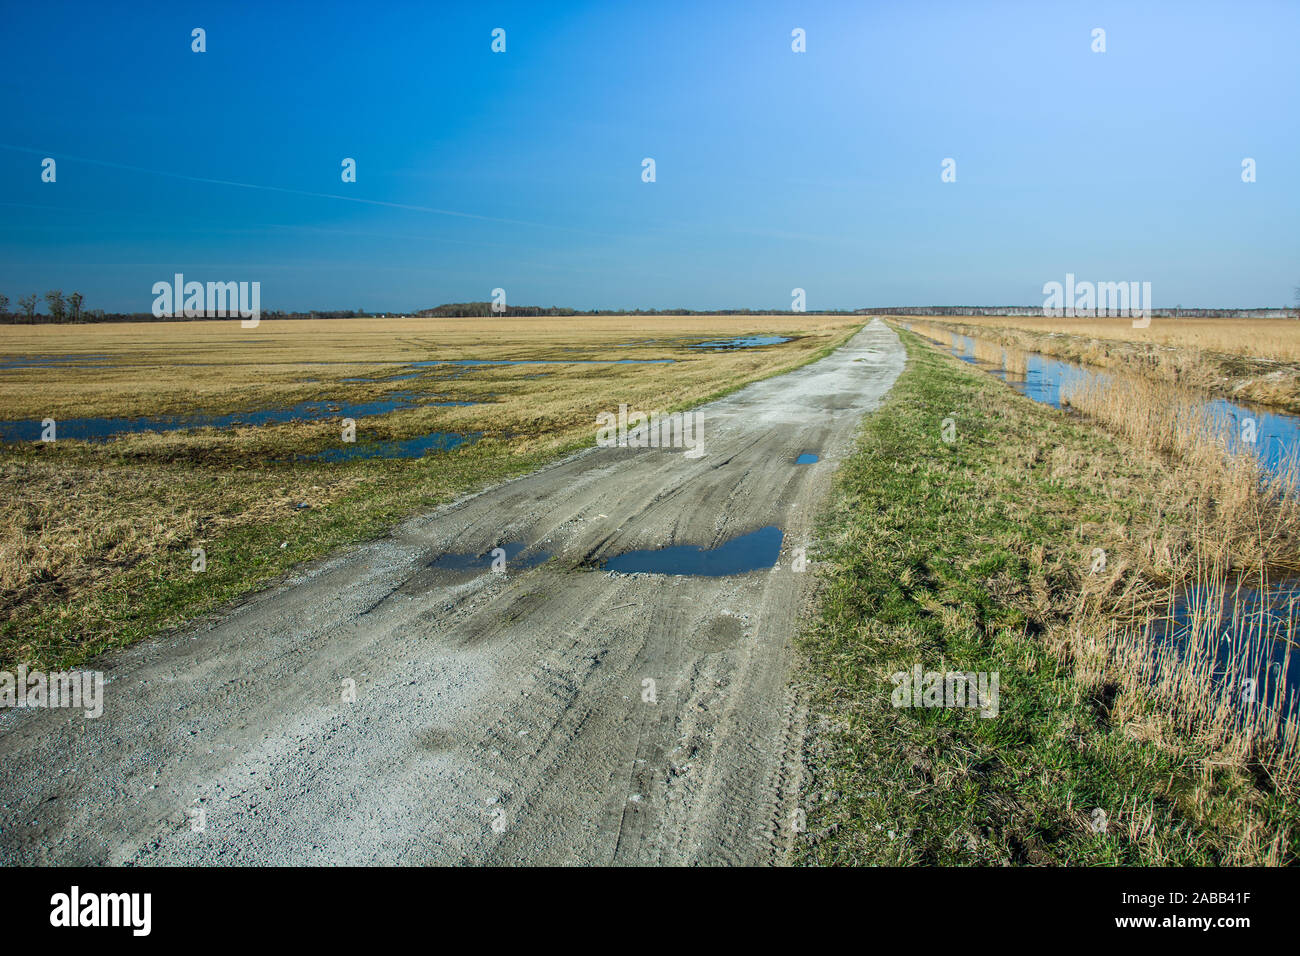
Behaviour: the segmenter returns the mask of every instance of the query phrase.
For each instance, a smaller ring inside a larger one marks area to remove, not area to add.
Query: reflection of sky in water
[[[733,539],[713,549],[706,549],[690,545],[679,545],[660,549],[631,551],[608,559],[602,567],[606,570],[627,573],[653,573],[671,575],[725,576],[740,574],[762,569],[771,569],[779,556],[784,533],[777,526],[768,526]]]
[[[1189,641],[1195,636],[1203,642],[1207,639],[1214,641],[1215,680],[1231,682],[1241,693],[1244,681],[1254,680],[1253,695],[1257,701],[1270,701],[1284,681],[1283,711],[1294,705],[1300,685],[1300,667],[1291,644],[1300,612],[1300,578],[1269,583],[1265,591],[1245,583],[1214,586],[1198,582],[1176,591],[1170,614],[1152,621],[1152,632],[1160,647],[1160,653],[1181,661]],[[1194,628],[1191,621],[1197,615],[1208,619]],[[1231,659],[1234,642],[1240,647],[1236,660]]]
[[[282,407],[214,415],[197,414],[193,415],[137,418],[69,418],[56,420],[58,439],[74,439],[92,441],[104,441],[117,435],[150,431],[167,432],[202,427],[228,428],[238,426],[277,424],[300,420],[315,420],[350,417],[358,418],[385,414],[392,411],[420,407],[412,393],[394,393],[389,399],[364,402],[309,401]],[[42,429],[39,421],[0,421],[0,441],[38,441]]]
[[[447,451],[467,443],[472,444],[481,436],[481,432],[466,434],[446,432],[433,432],[410,439],[352,443],[348,443],[316,453],[296,456],[296,460],[334,462],[376,458],[419,458],[431,451]]]
[[[1029,354],[1026,360],[1026,373],[1022,376],[1016,373],[1005,373],[1001,376],[1011,387],[1034,400],[1059,409],[1062,388],[1068,383],[1078,383],[1083,381],[1091,374],[1080,367],[1060,362],[1035,354]]]
[[[1253,448],[1263,459],[1266,466],[1273,470],[1284,463],[1300,445],[1300,417],[1237,404],[1221,399],[1212,399],[1206,403],[1214,419],[1226,425],[1230,437],[1230,447],[1237,451],[1253,447],[1248,439],[1253,426],[1254,437]]]
[[[151,431],[168,432],[203,427],[230,428],[238,426],[257,426],[307,420],[311,421],[375,416],[425,406],[464,406],[476,403],[465,401],[420,401],[414,393],[400,392],[386,399],[363,402],[310,401],[287,406],[218,415],[197,415],[136,418],[72,418],[56,420],[56,438],[72,440],[105,441],[118,435]],[[0,441],[38,441],[43,427],[37,420],[0,421]]]
[[[92,367],[98,367],[97,363],[108,361],[109,355],[101,353],[86,353],[82,354],[43,356],[20,356],[15,358],[0,360],[0,370],[21,369],[45,367],[59,365],[81,365],[90,363]]]
[[[1262,456],[1266,466],[1273,469],[1300,450],[1300,417],[1259,407],[1240,404],[1225,399],[1206,397],[1205,405],[1213,421],[1227,426],[1231,451],[1254,450]],[[1038,402],[1060,409],[1060,392],[1066,383],[1081,382],[1090,377],[1106,378],[1106,373],[1032,352],[1026,354],[1026,371],[1025,375],[993,368],[996,375],[1017,391]],[[988,369],[989,365],[977,362],[974,356],[974,340],[968,336],[954,336],[955,342],[950,348],[951,354],[969,363]],[[1250,427],[1247,421],[1253,421],[1254,443],[1249,442]]]
[[[719,349],[723,350],[759,347],[780,344],[790,341],[788,337],[772,335],[754,335],[727,339],[711,340],[694,344],[688,347],[696,349]]]

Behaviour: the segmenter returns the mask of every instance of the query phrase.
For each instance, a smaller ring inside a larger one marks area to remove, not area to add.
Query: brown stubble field
[[[340,413],[317,421],[131,434],[106,442],[0,443],[0,491],[6,502],[0,522],[0,662],[66,666],[165,627],[177,625],[330,550],[383,532],[402,517],[535,467],[594,441],[595,415],[624,403],[645,411],[682,408],[818,357],[860,327],[863,316],[786,316],[398,319],[267,321],[246,330],[237,321],[0,327],[0,364],[21,356],[96,356],[81,363],[0,369],[0,420],[145,417],[244,412],[305,402],[373,402],[406,392],[418,407],[357,419],[356,443],[409,439],[434,431],[482,435],[476,443],[419,458],[300,461],[296,457],[342,447]],[[674,360],[664,364],[585,364],[411,367],[410,363],[464,360]],[[730,352],[688,348],[691,343],[754,334],[786,335],[792,342]],[[205,549],[207,571],[191,571],[193,547]],[[400,381],[344,382],[416,374]],[[440,401],[475,402],[465,406],[435,406]]]

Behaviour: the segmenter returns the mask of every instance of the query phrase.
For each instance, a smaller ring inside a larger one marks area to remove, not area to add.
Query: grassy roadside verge
[[[77,666],[105,652],[186,623],[280,579],[297,565],[382,535],[400,521],[499,482],[526,474],[594,443],[594,411],[631,400],[636,407],[681,409],[701,404],[829,354],[862,327],[860,322],[830,335],[826,345],[755,365],[718,364],[685,380],[670,366],[634,386],[619,376],[577,372],[557,398],[535,397],[550,379],[529,382],[524,401],[450,411],[499,418],[492,433],[479,443],[414,460],[373,459],[337,464],[265,464],[254,455],[203,460],[199,439],[173,435],[94,447],[75,442],[13,448],[0,461],[0,492],[23,504],[6,512],[7,537],[34,554],[56,546],[96,560],[74,587],[55,569],[37,568],[30,594],[0,626],[0,669],[23,663],[46,670]],[[283,458],[301,449],[296,431],[285,426]],[[40,537],[72,513],[82,519],[68,531]],[[205,551],[206,571],[191,570],[195,546]],[[261,429],[248,429],[249,440],[271,441]],[[163,442],[193,443],[173,451]]]
[[[804,864],[1064,864],[1201,865],[1292,861],[1297,857],[1298,809],[1283,793],[1269,791],[1240,766],[1219,766],[1195,741],[1178,735],[1144,702],[1076,659],[1066,636],[1093,545],[1115,530],[1145,523],[1159,466],[1090,425],[1024,399],[993,378],[929,349],[910,333],[901,333],[909,352],[909,365],[880,409],[865,421],[854,455],[842,465],[819,534],[820,611],[801,637],[801,683],[810,707],[803,806],[807,820],[794,857]],[[891,706],[892,675],[920,664],[925,671],[999,672],[999,714],[985,719],[973,710]],[[942,441],[942,421],[953,418],[956,441]]]

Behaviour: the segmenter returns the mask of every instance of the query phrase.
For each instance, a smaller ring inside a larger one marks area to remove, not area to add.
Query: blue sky
[[[7,2],[0,14],[5,60],[0,86],[0,294],[80,289],[93,309],[149,311],[152,284],[180,272],[197,281],[261,281],[263,309],[413,310],[449,301],[483,300],[502,286],[510,303],[609,308],[790,308],[792,288],[805,288],[809,310],[900,304],[1041,304],[1048,280],[1151,281],[1155,306],[1253,307],[1289,304],[1300,273],[1300,3],[644,3],[40,3]],[[191,53],[191,28],[207,30],[207,53]],[[357,159],[357,183],[340,181],[342,158]],[[57,182],[41,183],[41,159],[57,160]],[[1241,182],[1242,158],[1256,159],[1257,182]],[[506,29],[506,53],[491,52],[491,30]],[[642,183],[642,158],[655,158],[657,182]],[[956,159],[957,182],[941,183],[941,162]],[[793,28],[806,30],[807,53],[791,52]],[[1092,53],[1092,29],[1106,29],[1106,53]]]

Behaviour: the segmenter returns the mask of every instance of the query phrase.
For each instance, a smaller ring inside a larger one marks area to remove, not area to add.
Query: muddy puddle
[[[710,550],[690,545],[673,546],[661,549],[632,551],[610,558],[601,565],[602,569],[626,574],[643,573],[716,577],[742,574],[758,570],[767,570],[777,563],[784,533],[776,526],[769,526],[732,539]]]
[[[539,565],[553,557],[549,551],[539,549],[521,558],[529,548],[524,541],[512,541],[482,552],[472,552],[446,553],[429,563],[428,567],[436,569],[455,571],[476,571],[493,570],[494,562],[498,568],[503,560],[505,572],[525,570]]]

